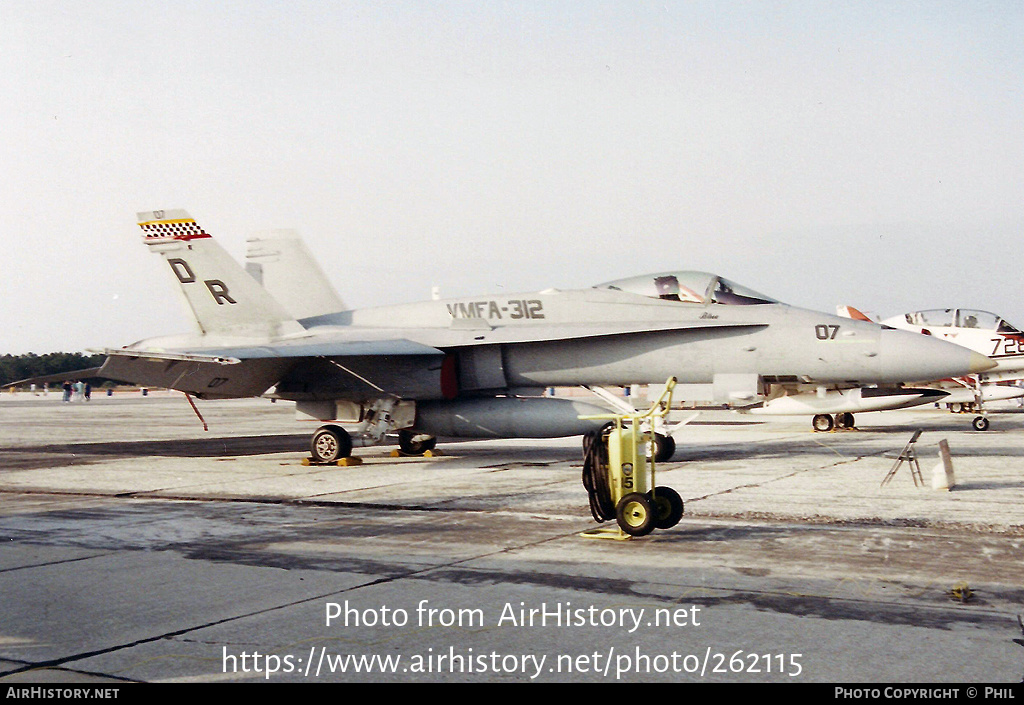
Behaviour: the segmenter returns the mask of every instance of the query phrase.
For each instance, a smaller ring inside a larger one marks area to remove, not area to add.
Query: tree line
[[[32,353],[17,355],[6,354],[0,357],[0,386],[25,379],[49,375],[68,373],[100,366],[106,358],[104,354],[87,355],[80,353],[53,352],[42,355]]]

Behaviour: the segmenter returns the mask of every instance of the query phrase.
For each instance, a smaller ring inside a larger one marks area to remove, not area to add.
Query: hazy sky
[[[110,347],[191,328],[167,267],[142,245],[135,212],[184,207],[240,259],[249,233],[268,228],[297,228],[349,305],[364,306],[428,299],[433,285],[447,296],[579,287],[662,269],[709,270],[798,306],[831,311],[840,303],[887,315],[914,309],[959,306],[991,310],[1024,327],[1021,268],[1024,230],[1024,4],[1017,2],[791,2],[518,2],[87,1],[0,0],[0,240],[3,250],[0,354]]]

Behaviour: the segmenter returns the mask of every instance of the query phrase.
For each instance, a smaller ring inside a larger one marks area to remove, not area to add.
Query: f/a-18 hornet
[[[119,349],[108,349],[99,376],[145,385],[171,388],[199,398],[233,398],[265,395],[296,402],[298,413],[323,422],[312,437],[311,452],[315,461],[328,462],[348,456],[353,446],[374,445],[396,431],[403,451],[420,452],[433,446],[438,436],[471,438],[567,436],[586,433],[602,422],[580,420],[578,416],[606,413],[608,409],[579,401],[541,396],[546,387],[658,384],[673,376],[682,384],[710,384],[717,400],[753,403],[778,385],[851,388],[966,375],[991,368],[989,359],[962,347],[909,332],[790,306],[710,273],[674,272],[623,279],[580,290],[551,290],[502,296],[491,295],[342,311],[296,318],[183,210],[141,212],[138,219],[148,248],[162,257],[193,312],[199,331],[144,340]]]

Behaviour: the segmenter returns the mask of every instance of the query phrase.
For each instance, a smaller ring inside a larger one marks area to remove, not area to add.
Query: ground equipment
[[[582,478],[589,495],[592,514],[599,523],[615,519],[619,531],[597,530],[584,535],[612,538],[626,538],[646,535],[656,528],[667,529],[677,524],[684,511],[683,501],[676,491],[668,487],[657,487],[655,480],[656,454],[647,455],[653,438],[651,421],[656,417],[664,418],[668,414],[676,381],[674,377],[669,379],[661,396],[647,411],[630,414],[611,414],[580,417],[587,420],[608,419],[608,423],[600,430],[586,434],[584,438],[584,464]]]

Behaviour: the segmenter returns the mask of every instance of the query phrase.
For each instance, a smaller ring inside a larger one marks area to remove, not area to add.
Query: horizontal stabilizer
[[[101,369],[101,366],[83,369],[28,378],[3,385],[4,388],[27,386],[33,384],[47,384],[57,382],[62,382],[68,380],[82,380],[103,376],[98,374]]]
[[[98,376],[131,383],[141,386],[167,388],[189,393],[201,398],[234,398],[259,396],[279,381],[292,365],[292,361],[278,358],[272,359],[248,360],[225,363],[221,358],[201,356],[181,356],[169,355],[157,356],[140,352],[136,355],[120,354],[110,355],[99,371]]]

